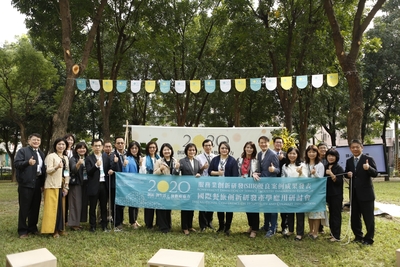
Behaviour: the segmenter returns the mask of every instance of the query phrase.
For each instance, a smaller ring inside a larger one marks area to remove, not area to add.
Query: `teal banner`
[[[262,178],[257,182],[250,178],[232,177],[212,177],[176,176],[122,173],[116,172],[116,204],[123,206],[173,210],[190,210],[236,212],[268,212],[297,213],[326,210],[326,178]]]

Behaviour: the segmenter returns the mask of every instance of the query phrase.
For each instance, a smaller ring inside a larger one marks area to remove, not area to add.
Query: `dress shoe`
[[[38,235],[42,234],[38,231],[34,231],[36,232],[31,232],[28,234],[34,235]]]
[[[215,232],[219,232],[217,233],[222,232],[224,231],[224,227],[219,227],[217,231]]]
[[[18,237],[21,239],[25,239],[29,237],[28,234],[23,234]]]
[[[206,228],[202,228],[201,227],[200,232],[205,232],[206,230]]]
[[[227,230],[224,232],[226,236],[230,236],[231,232],[230,230]]]
[[[363,240],[361,239],[356,238],[350,242],[354,243],[363,243]]]
[[[90,227],[90,230],[89,231],[94,233],[95,231],[96,233],[96,228],[94,227]]]
[[[363,245],[367,246],[371,246],[372,244],[372,243],[367,241],[363,241],[362,244]]]

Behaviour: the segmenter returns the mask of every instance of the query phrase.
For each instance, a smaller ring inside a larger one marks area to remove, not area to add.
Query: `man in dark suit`
[[[44,184],[46,172],[44,161],[44,153],[38,149],[41,143],[41,135],[34,133],[28,137],[28,142],[29,146],[19,149],[15,157],[14,166],[16,169],[16,176],[18,184],[19,206],[18,229],[19,238],[27,238],[29,233],[37,234],[38,230],[37,226],[39,214],[42,192]]]
[[[88,179],[87,190],[87,194],[89,198],[89,215],[90,231],[95,233],[96,229],[96,210],[97,202],[100,201],[101,219],[101,225],[103,231],[107,231],[107,203],[108,193],[106,183],[108,175],[110,168],[110,160],[107,154],[102,152],[103,148],[103,141],[99,139],[94,139],[92,143],[93,153],[85,159],[85,164],[87,171]]]
[[[279,161],[277,154],[272,151],[269,147],[269,142],[270,142],[269,138],[265,136],[261,136],[258,140],[258,144],[261,150],[258,154],[257,158],[260,164],[261,177],[276,177],[280,174]],[[266,237],[272,237],[276,233],[277,217],[277,213],[264,213],[264,224],[263,228],[267,231]]]
[[[279,168],[280,172],[278,175],[279,178],[281,175],[283,165],[286,163],[286,153],[283,149],[284,141],[282,137],[278,136],[277,136],[273,138],[273,142],[274,146],[273,152],[276,153],[279,161]],[[288,214],[286,213],[280,213],[282,234],[285,235],[287,231],[288,225]]]
[[[363,148],[361,141],[357,140],[352,140],[350,143],[350,149],[353,155],[351,158],[347,159],[345,171],[350,181],[351,222],[351,227],[355,237],[354,242],[360,242],[365,245],[372,245],[374,241],[375,222],[374,221],[374,205],[375,195],[372,181],[372,177],[376,177],[378,173],[377,172],[376,165],[373,158],[366,155],[362,154]],[[366,233],[363,237],[361,216],[362,215],[366,228]]]
[[[128,160],[126,159],[125,142],[123,137],[117,136],[115,139],[115,149],[110,155],[111,166],[111,170],[109,178],[109,182],[108,180],[106,185],[112,187],[109,189],[111,194],[110,199],[111,202],[109,206],[112,210],[112,214],[114,221],[114,231],[121,231],[123,227],[124,213],[124,206],[116,205],[115,204],[116,183],[115,172],[122,172],[122,168],[128,164]]]

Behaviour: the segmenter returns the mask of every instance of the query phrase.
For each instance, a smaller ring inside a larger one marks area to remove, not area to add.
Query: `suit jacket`
[[[117,150],[114,150],[110,155],[109,157],[111,166],[111,169],[115,172],[123,172],[123,162],[122,160],[125,159],[126,156],[125,155],[122,157],[123,159],[121,159]],[[115,173],[110,176],[107,176],[107,186],[111,185],[111,188],[115,188]],[[116,154],[119,160],[117,161],[119,162],[114,162],[114,158]]]
[[[277,177],[280,173],[280,167],[279,160],[275,152],[270,149],[268,149],[265,153],[264,159],[262,160],[261,161],[263,152],[261,151],[258,153],[257,158],[260,163],[260,167],[261,177]],[[269,172],[269,167],[271,166],[271,162],[275,168],[274,172]]]
[[[87,167],[83,166],[86,164],[81,164],[78,170],[76,166],[77,164],[77,162],[81,159],[78,157],[72,156],[69,161],[70,173],[71,178],[70,181],[70,187],[71,185],[74,186],[71,184],[71,180],[74,179],[78,182],[78,185],[83,185],[84,181],[84,177],[83,179],[84,173],[84,169]]]
[[[256,159],[251,159],[250,164],[249,172],[247,173],[248,177],[252,177],[253,173],[258,173],[260,168],[259,163],[260,162]],[[243,163],[244,158],[239,158],[237,159],[238,167],[239,176],[243,176],[246,174],[242,174],[241,167]]]
[[[180,162],[180,167],[181,175],[191,175],[195,176],[197,174],[201,174],[200,171],[201,168],[198,160],[194,158],[193,161],[194,169],[192,166],[188,157],[184,157],[186,158],[180,159],[179,164]]]
[[[93,196],[97,194],[99,189],[100,183],[100,169],[96,165],[97,160],[95,155],[91,153],[85,160],[85,164],[87,171],[88,178],[87,191],[87,195],[89,196]],[[106,184],[107,184],[108,171],[109,171],[111,167],[110,163],[110,159],[106,153],[102,153],[102,161]]]
[[[37,166],[39,162],[38,159],[37,154],[29,145],[28,147],[24,147],[18,150],[14,162],[14,166],[16,169],[16,175],[17,181],[19,186],[31,188],[35,188],[36,179],[40,179],[41,188],[42,186],[43,188],[46,175],[45,157],[43,152],[39,150],[38,151],[42,161],[41,175],[37,177]],[[32,157],[36,160],[36,164],[32,165],[33,166],[29,165],[29,161]]]
[[[327,183],[326,188],[327,192],[326,196],[342,196],[343,198],[343,185],[344,171],[342,167],[337,163],[332,166],[331,170],[334,175],[335,173],[336,177],[336,182],[333,181],[330,176],[326,175],[326,170],[328,169],[328,165],[325,165],[325,176],[327,176]],[[340,175],[336,175],[337,174],[342,174]]]
[[[226,162],[224,167],[225,169],[224,176],[233,177],[239,177],[238,166],[236,161],[233,157],[229,155]],[[212,159],[209,167],[208,170],[209,175],[211,176],[211,171],[219,171],[220,154]]]
[[[361,154],[357,166],[354,166],[354,156],[348,159],[347,158],[345,171],[346,173],[350,171],[353,173],[352,177],[350,180],[350,188],[356,192],[358,200],[363,201],[375,201],[374,187],[373,189],[372,177],[377,177],[378,173],[376,169],[376,165],[374,159],[364,154]],[[370,166],[369,170],[364,170],[363,166],[366,162],[367,159]]]
[[[167,165],[164,158],[161,158],[157,160],[154,166],[154,170],[153,174],[154,174],[161,175],[159,174],[167,175],[171,175],[171,171],[170,166]],[[180,171],[175,168],[177,160],[173,158],[171,158],[172,175],[178,175]],[[161,166],[163,165],[167,167],[163,170],[161,170]]]

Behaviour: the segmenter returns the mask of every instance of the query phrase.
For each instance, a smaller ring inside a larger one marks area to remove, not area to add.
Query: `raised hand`
[[[272,162],[271,161],[271,166],[270,164],[268,171],[269,169],[269,172],[273,173],[275,170],[275,168]]]
[[[300,167],[296,168],[297,173],[298,171],[299,176],[303,175],[302,174],[302,166],[298,166]]]
[[[34,165],[36,164],[36,161],[33,156],[29,159],[29,165],[33,166]]]
[[[116,164],[119,160],[119,159],[115,153],[114,155],[114,161]]]
[[[311,175],[315,175],[316,174],[316,170],[315,165],[311,171]]]
[[[368,170],[370,167],[369,162],[368,164],[368,159],[367,159],[365,164],[363,164],[363,168],[364,170]]]

